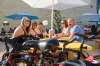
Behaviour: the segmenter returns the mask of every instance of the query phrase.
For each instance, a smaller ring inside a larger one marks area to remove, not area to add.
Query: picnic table
[[[81,42],[75,40],[75,41],[72,42],[65,46],[65,48],[75,50],[80,50]],[[92,51],[93,50],[92,46],[90,46],[86,44],[83,45],[83,47],[87,47],[82,50],[86,51]],[[58,48],[63,48],[63,44],[65,44],[63,42],[59,42],[59,44]],[[60,40],[68,41],[66,39],[68,38],[66,37],[62,37],[60,38],[57,39]],[[42,40],[49,40],[49,38],[45,38],[43,39],[39,39]]]

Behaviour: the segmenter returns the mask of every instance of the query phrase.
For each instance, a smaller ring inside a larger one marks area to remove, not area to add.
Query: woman
[[[61,32],[62,33],[58,34],[57,35],[58,38],[62,37],[66,37],[68,33],[69,29],[68,25],[66,21],[67,20],[62,20],[61,23]]]
[[[27,40],[32,39],[38,40],[38,37],[37,39],[36,34],[33,30],[31,20],[27,17],[23,17],[21,21],[21,23],[15,30],[12,36],[12,38],[14,38],[15,39],[17,43],[15,44],[13,44],[14,51],[15,51],[19,50],[23,48],[22,45],[23,42]],[[37,57],[34,58],[37,59],[33,62],[38,61],[39,61],[37,54],[39,53],[36,54]],[[36,48],[34,48],[34,51],[38,49]]]
[[[64,21],[61,21],[62,32],[62,36],[67,36],[68,32],[69,29],[68,24],[66,20],[62,20]]]
[[[15,30],[12,36],[12,38],[14,38],[15,39],[17,43],[22,43],[26,40],[29,39],[33,39],[37,40],[40,39],[36,37],[34,31],[32,29],[32,25],[31,20],[27,17],[23,17],[21,21],[21,23]]]
[[[32,22],[32,28],[34,32],[35,28],[36,30],[37,24],[35,21],[33,24]]]
[[[32,24],[32,28],[33,32],[35,35],[36,37],[37,35],[36,31],[37,25],[37,23],[35,22],[33,23]]]
[[[38,37],[43,38],[43,32],[44,34],[43,25],[40,21],[39,23],[38,21],[37,26],[35,30]]]
[[[33,30],[32,31],[32,27],[31,20],[27,17],[23,17],[21,21],[21,23],[15,30],[12,36],[12,38],[13,38],[23,35],[28,35],[35,36],[35,34]]]

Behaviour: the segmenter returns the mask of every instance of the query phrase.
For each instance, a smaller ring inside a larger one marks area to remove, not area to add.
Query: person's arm
[[[69,34],[68,40],[70,40],[74,39],[75,33],[76,32],[72,32],[71,34],[70,32],[70,36]]]
[[[30,35],[35,36],[38,34],[34,31],[36,30],[30,30]]]
[[[23,32],[21,28],[17,27],[12,35],[12,38],[19,37],[17,36],[23,35]]]

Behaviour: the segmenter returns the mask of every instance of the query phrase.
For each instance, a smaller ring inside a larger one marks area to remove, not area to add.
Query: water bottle
[[[54,30],[52,29],[50,29],[49,32],[49,38],[52,39],[54,34]]]

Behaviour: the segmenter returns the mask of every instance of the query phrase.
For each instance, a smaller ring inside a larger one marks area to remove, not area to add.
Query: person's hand
[[[58,37],[59,39],[58,34],[56,34],[52,37],[55,39],[58,39]]]

